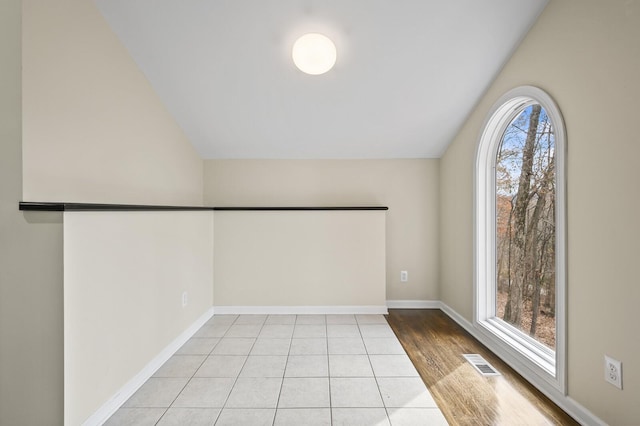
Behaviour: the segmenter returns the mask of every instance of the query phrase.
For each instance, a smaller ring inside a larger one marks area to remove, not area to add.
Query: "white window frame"
[[[477,147],[475,169],[475,229],[474,326],[484,343],[517,371],[548,394],[566,394],[566,181],[565,171],[566,133],[563,119],[558,106],[546,92],[533,86],[521,86],[507,92],[492,107],[483,127]],[[494,315],[496,308],[495,280],[496,270],[496,241],[495,180],[496,154],[506,128],[526,107],[537,102],[544,108],[554,127],[556,174],[556,345],[555,352]]]

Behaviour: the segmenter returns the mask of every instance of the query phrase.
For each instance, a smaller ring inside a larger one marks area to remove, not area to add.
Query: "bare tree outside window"
[[[538,103],[527,107],[509,124],[503,135],[497,152],[495,173],[496,251],[496,315],[550,348],[555,350],[556,333],[555,318],[556,292],[555,279],[556,191],[555,140],[553,126],[545,110]]]

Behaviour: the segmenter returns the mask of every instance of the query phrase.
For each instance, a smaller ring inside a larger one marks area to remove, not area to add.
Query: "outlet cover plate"
[[[622,371],[621,362],[606,355],[604,356],[605,362],[605,380],[616,387],[622,390]]]

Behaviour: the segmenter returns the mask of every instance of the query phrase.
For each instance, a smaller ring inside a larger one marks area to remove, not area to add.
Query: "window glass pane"
[[[497,151],[495,175],[496,285],[495,315],[548,347],[555,349],[556,330],[555,317],[556,310],[555,291],[555,203],[556,199],[555,142],[553,126],[545,110],[537,103],[523,109],[505,130]]]

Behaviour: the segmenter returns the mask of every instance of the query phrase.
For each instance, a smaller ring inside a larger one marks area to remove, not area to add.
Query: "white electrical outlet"
[[[605,380],[620,389],[622,389],[622,375],[621,362],[605,355]]]
[[[182,307],[186,307],[188,303],[188,294],[187,292],[183,292],[182,297]]]
[[[408,271],[401,271],[400,274],[400,281],[403,282],[408,282]]]

